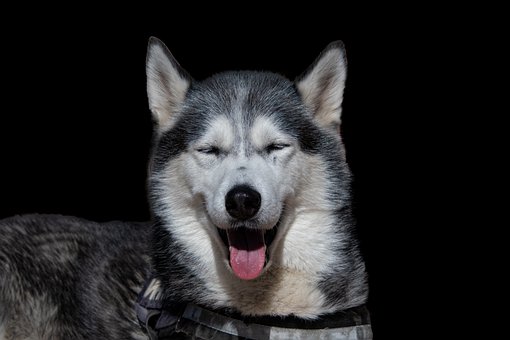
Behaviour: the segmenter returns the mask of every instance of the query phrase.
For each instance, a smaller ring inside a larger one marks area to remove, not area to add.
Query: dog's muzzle
[[[274,238],[276,231],[275,227],[269,230],[258,228],[253,226],[253,221],[260,209],[261,205],[261,194],[250,186],[244,185],[238,185],[229,190],[225,197],[225,208],[230,217],[235,221],[235,225],[226,230],[218,228],[220,236],[227,247],[230,265],[234,274],[239,278],[245,280],[251,280],[260,276],[267,262],[267,249]]]

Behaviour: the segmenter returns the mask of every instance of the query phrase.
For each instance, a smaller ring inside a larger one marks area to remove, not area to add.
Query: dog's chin
[[[234,275],[243,280],[252,280],[258,278],[264,271],[270,262],[270,248],[277,234],[280,220],[271,229],[263,229],[250,226],[237,226],[226,229],[217,227],[218,232],[221,239],[226,250],[229,265]]]

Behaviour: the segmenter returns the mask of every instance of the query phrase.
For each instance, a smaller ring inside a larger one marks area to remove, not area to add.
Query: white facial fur
[[[332,208],[327,196],[327,180],[324,176],[325,166],[320,158],[302,153],[296,141],[284,133],[267,117],[257,117],[249,131],[240,131],[238,126],[222,115],[212,121],[204,135],[175,160],[160,179],[167,194],[162,206],[168,206],[164,213],[172,223],[172,234],[197,260],[196,274],[202,276],[208,283],[208,303],[232,305],[251,314],[298,313],[305,317],[324,310],[324,297],[316,287],[321,274],[326,273],[336,259],[330,253],[340,241],[334,230],[334,218],[329,214]],[[257,218],[260,228],[270,229],[282,218],[277,235],[269,250],[270,260],[265,269],[267,273],[256,280],[248,282],[239,280],[230,272],[227,249],[219,237],[216,227],[229,229],[231,221],[225,208],[225,195],[233,186],[244,183],[251,186],[261,194],[262,202]],[[252,306],[253,293],[263,295],[266,301],[270,295],[273,300],[264,305]],[[287,146],[282,149],[267,154],[266,147],[274,142]],[[219,155],[209,154],[198,151],[213,145],[221,150]],[[248,137],[241,143],[235,143],[243,132]]]
[[[248,185],[261,194],[261,207],[255,218],[256,224],[251,226],[262,229],[270,229],[275,226],[279,219],[285,199],[292,191],[296,179],[292,174],[296,173],[297,165],[294,158],[296,147],[295,142],[277,130],[268,118],[258,117],[249,131],[245,131],[239,125],[229,120],[225,116],[221,116],[212,122],[205,135],[190,147],[190,155],[184,165],[187,170],[187,180],[194,196],[199,195],[203,197],[207,212],[214,225],[225,230],[232,226],[235,222],[228,214],[225,208],[225,197],[228,191],[237,185]],[[282,149],[274,150],[268,152],[267,147],[273,144],[283,145]],[[203,152],[212,146],[220,149],[218,154]],[[242,134],[248,135],[246,139]]]
[[[344,241],[346,235],[340,233],[336,213],[340,207],[330,200],[331,181],[328,163],[318,154],[302,152],[297,141],[278,129],[278,124],[265,116],[258,117],[248,126],[240,118],[243,112],[232,112],[235,118],[218,115],[212,116],[202,136],[169,162],[165,170],[152,174],[153,189],[158,199],[154,203],[155,212],[160,216],[174,239],[187,253],[185,260],[194,263],[189,269],[205,283],[205,289],[195,297],[195,302],[214,307],[230,306],[245,314],[266,315],[294,315],[312,318],[320,314],[356,305],[363,302],[356,297],[349,299],[342,305],[332,305],[319,285],[322,279],[349,265],[352,255]],[[268,229],[279,223],[278,232],[269,250],[270,260],[264,272],[256,280],[239,280],[232,272],[229,266],[227,250],[216,229],[232,227],[232,221],[225,209],[225,196],[230,189],[239,184],[249,185],[260,193],[262,200],[254,227]],[[345,57],[342,45],[338,43],[329,46],[307,72],[295,82],[296,89],[318,125],[338,140],[338,148],[342,148],[338,133],[346,71]],[[148,57],[148,83],[149,99],[160,136],[179,119],[179,111],[189,85],[189,79],[183,76],[172,56],[155,45]],[[283,146],[267,153],[267,146],[273,144]],[[236,97],[244,96],[241,88]],[[167,64],[163,58],[171,58]],[[216,147],[218,152],[209,152]],[[234,111],[242,108],[233,106]],[[363,300],[366,295],[358,295]]]

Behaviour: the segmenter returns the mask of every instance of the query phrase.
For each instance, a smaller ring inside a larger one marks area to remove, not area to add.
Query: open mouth
[[[218,228],[219,234],[229,252],[229,261],[232,269],[235,275],[244,280],[251,280],[257,278],[262,272],[269,259],[267,250],[272,243],[276,235],[278,224],[271,229],[267,230],[239,227],[226,230]]]

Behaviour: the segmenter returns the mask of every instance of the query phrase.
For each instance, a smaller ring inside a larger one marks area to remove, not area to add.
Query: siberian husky
[[[30,214],[0,220],[0,339],[152,339],[208,338],[221,339],[334,338],[369,339],[372,335],[366,304],[368,291],[366,270],[354,232],[350,188],[351,178],[340,133],[341,111],[346,75],[345,51],[342,42],[331,42],[305,72],[293,82],[281,75],[269,72],[241,71],[224,72],[198,82],[184,70],[160,40],[151,37],[146,60],[148,101],[155,125],[147,185],[153,218],[147,223],[112,222],[100,224],[74,217]]]

